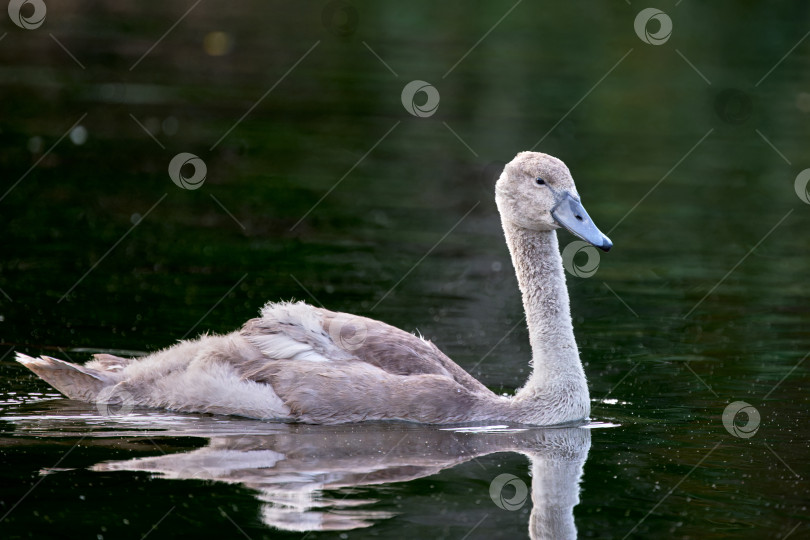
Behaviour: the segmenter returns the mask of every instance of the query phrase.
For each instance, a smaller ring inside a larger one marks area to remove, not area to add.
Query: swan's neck
[[[515,419],[529,423],[553,424],[578,420],[588,417],[590,406],[587,384],[575,341],[570,313],[569,299],[556,231],[532,231],[505,220],[503,226],[521,291],[529,331],[532,354],[532,373],[525,386],[518,391],[513,401]]]

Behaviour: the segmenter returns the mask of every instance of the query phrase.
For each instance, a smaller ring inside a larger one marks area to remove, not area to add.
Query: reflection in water
[[[146,440],[171,453],[175,440],[191,437],[207,440],[207,445],[190,450],[150,457],[97,463],[91,470],[147,472],[166,479],[191,479],[222,482],[252,489],[261,505],[261,521],[267,525],[289,531],[349,530],[369,527],[396,514],[389,511],[391,501],[370,497],[358,498],[358,489],[425,478],[474,459],[498,452],[515,452],[528,456],[531,466],[531,512],[528,527],[531,538],[577,538],[572,508],[579,502],[579,485],[591,442],[590,428],[610,426],[596,423],[587,427],[533,428],[503,426],[438,427],[403,423],[370,423],[355,425],[324,426],[264,422],[235,417],[173,413],[139,408],[123,416],[105,416],[90,404],[61,399],[41,402],[42,396],[12,396],[16,400],[40,399],[33,404],[15,406],[1,417],[24,439],[73,439],[80,435],[85,444],[95,441],[102,447],[115,440],[118,449],[142,450]],[[513,481],[496,481],[501,475],[492,472],[478,497],[485,499],[479,513],[506,512],[526,507],[523,479],[507,474]],[[66,469],[46,470],[42,474],[56,473]],[[386,510],[372,509],[377,502]],[[186,441],[176,450],[188,448]]]
[[[332,426],[273,425],[275,433],[267,435],[213,435],[205,447],[186,452],[120,461],[102,462],[92,468],[97,471],[147,471],[164,478],[209,480],[243,485],[258,492],[256,496],[262,503],[262,521],[269,526],[292,531],[347,530],[371,526],[378,520],[393,517],[393,513],[363,509],[377,500],[348,498],[351,488],[408,481],[429,476],[474,458],[497,452],[518,452],[530,457],[532,473],[531,497],[533,505],[529,527],[530,537],[560,539],[577,538],[572,508],[579,502],[579,482],[590,445],[590,430],[586,428],[469,430],[392,424],[366,426]],[[343,498],[326,496],[323,491],[350,488]],[[520,490],[502,495],[507,499],[520,494]]]

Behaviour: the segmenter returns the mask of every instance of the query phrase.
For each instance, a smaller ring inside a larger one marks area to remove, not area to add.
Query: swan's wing
[[[267,359],[316,362],[327,362],[330,368],[348,362],[363,362],[394,375],[434,375],[447,378],[474,392],[490,392],[484,386],[446,356],[431,342],[379,321],[359,316],[330,311],[299,303],[269,303],[262,311],[262,317],[249,320],[240,331],[241,335],[260,350]]]

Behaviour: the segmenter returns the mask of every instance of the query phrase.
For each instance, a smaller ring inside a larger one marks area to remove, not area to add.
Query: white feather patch
[[[297,341],[283,334],[268,334],[264,335],[250,336],[249,341],[261,350],[264,356],[268,358],[282,360],[301,360],[317,362],[328,362],[330,359],[315,351],[311,345]]]

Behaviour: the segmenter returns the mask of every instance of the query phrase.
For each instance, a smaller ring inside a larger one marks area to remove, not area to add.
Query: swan
[[[261,309],[261,316],[247,321],[241,329],[225,335],[204,335],[140,358],[125,358],[101,353],[82,366],[47,356],[34,358],[18,352],[16,359],[67,397],[100,405],[119,404],[122,408],[139,406],[318,424],[334,424],[376,420],[395,420],[440,424],[493,421],[545,426],[585,421],[590,413],[589,391],[574,336],[566,284],[556,231],[560,226],[606,252],[613,244],[594,224],[583,207],[568,167],[559,159],[543,153],[521,152],[505,167],[495,186],[496,201],[521,293],[531,342],[531,376],[512,398],[495,394],[442,353],[432,342],[379,321],[311,306],[302,302],[270,302]]]

